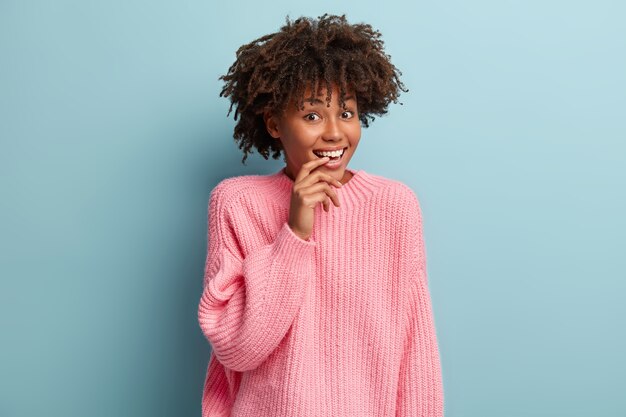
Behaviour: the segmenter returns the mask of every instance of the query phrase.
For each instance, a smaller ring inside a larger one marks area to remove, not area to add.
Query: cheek
[[[349,135],[350,139],[350,140],[353,144],[357,144],[359,142],[361,135],[361,128],[360,123],[354,126],[351,130]]]
[[[315,126],[307,126],[303,124],[293,124],[286,132],[289,137],[294,141],[300,143],[306,144],[310,141],[315,141],[315,138],[319,135],[320,131],[319,127]]]

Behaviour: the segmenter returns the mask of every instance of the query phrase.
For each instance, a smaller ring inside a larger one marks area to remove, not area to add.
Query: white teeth
[[[326,156],[331,157],[340,157],[343,153],[345,149],[345,148],[340,150],[331,152],[323,151],[314,151],[314,153],[318,156],[322,157]]]

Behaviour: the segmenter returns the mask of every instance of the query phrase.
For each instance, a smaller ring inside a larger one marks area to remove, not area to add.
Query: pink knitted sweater
[[[208,247],[204,277],[204,288],[198,311],[199,324],[212,349],[202,395],[202,416],[261,417],[443,417],[443,389],[438,348],[427,278],[420,205],[414,192],[400,181],[349,169],[354,175],[343,187],[335,188],[341,207],[332,205],[327,213],[319,203],[314,210],[314,227],[309,241],[298,237],[287,224],[293,182],[282,169],[270,175],[248,175],[223,179],[211,192],[208,210]]]

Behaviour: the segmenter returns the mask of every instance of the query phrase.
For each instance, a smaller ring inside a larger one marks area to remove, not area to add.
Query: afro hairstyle
[[[307,87],[321,95],[324,87],[327,92],[326,101],[330,106],[332,85],[338,85],[340,104],[345,107],[344,99],[349,91],[355,93],[358,106],[358,117],[364,127],[368,127],[370,121],[387,113],[388,105],[392,102],[397,103],[401,91],[408,92],[400,79],[401,72],[391,63],[390,56],[386,54],[380,32],[368,24],[348,24],[345,15],[340,16],[325,14],[316,20],[304,16],[291,22],[288,15],[285,23],[278,32],[266,35],[240,47],[236,53],[236,59],[225,75],[218,78],[225,83],[219,97],[230,98],[229,116],[235,106],[234,119],[236,123],[233,137],[244,153],[242,164],[254,147],[267,160],[270,155],[276,160],[281,154],[282,148],[280,141],[271,137],[267,131],[263,117],[263,113],[281,114],[292,101],[301,110],[304,106],[304,95]]]

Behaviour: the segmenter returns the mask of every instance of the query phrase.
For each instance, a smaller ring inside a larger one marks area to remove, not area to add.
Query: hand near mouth
[[[288,225],[293,230],[295,234],[305,240],[309,239],[312,232],[314,220],[314,208],[318,203],[322,203],[326,212],[330,210],[330,205],[329,198],[338,208],[340,204],[336,192],[331,188],[330,183],[336,187],[341,187],[342,183],[330,175],[315,169],[326,163],[330,158],[325,157],[310,161],[302,165],[299,172],[296,176],[292,190]]]

